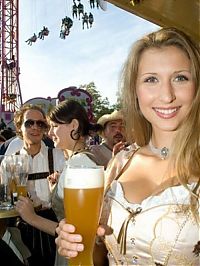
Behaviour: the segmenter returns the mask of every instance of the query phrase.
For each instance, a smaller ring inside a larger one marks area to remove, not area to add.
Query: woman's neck
[[[177,132],[175,131],[153,131],[152,133],[151,140],[152,144],[157,148],[163,149],[161,148],[165,147],[167,148],[170,149],[174,138]]]
[[[85,149],[86,147],[85,141],[80,141],[80,140],[78,141],[74,144],[72,149],[67,149],[66,148],[65,153],[67,153],[68,157],[70,157],[74,154],[79,152]]]

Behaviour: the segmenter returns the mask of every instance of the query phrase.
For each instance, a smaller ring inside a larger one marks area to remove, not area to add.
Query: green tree
[[[120,107],[120,106],[119,102],[113,105],[110,105],[110,103],[107,97],[103,98],[100,94],[95,85],[94,82],[90,82],[89,84],[80,85],[81,90],[82,89],[84,89],[92,96],[93,102],[93,106],[92,104],[93,109],[94,119],[97,121],[99,117],[100,117],[105,114],[107,114],[119,109]]]

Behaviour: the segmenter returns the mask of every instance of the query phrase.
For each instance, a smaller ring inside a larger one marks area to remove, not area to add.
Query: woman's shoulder
[[[127,159],[140,148],[136,143],[132,143],[132,144],[126,147],[116,154],[114,158],[118,159],[122,158],[120,159]]]
[[[90,155],[93,155],[86,152],[80,152],[82,153],[78,153],[72,156],[68,161],[69,164],[73,165],[77,165],[92,166],[96,166],[96,162],[93,160],[92,159]]]
[[[120,170],[134,154],[139,148],[135,143],[133,143],[116,154],[109,162],[107,168],[107,172],[109,172],[114,168]]]

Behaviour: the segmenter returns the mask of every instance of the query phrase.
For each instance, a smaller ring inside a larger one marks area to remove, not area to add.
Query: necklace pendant
[[[161,148],[162,149],[158,148],[154,147],[154,146],[151,141],[150,139],[149,143],[149,147],[152,153],[156,154],[157,155],[163,160],[165,160],[169,155],[169,149],[165,147]]]
[[[166,159],[169,153],[169,149],[165,147],[163,147],[160,152],[161,153],[161,157],[164,161]]]

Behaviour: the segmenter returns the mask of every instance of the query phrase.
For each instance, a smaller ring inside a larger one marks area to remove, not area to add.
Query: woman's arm
[[[38,229],[51,235],[55,235],[55,231],[58,224],[58,223],[42,217],[36,214],[34,209],[32,201],[27,197],[20,196],[16,204],[16,209],[19,214],[23,220],[32,226]]]

